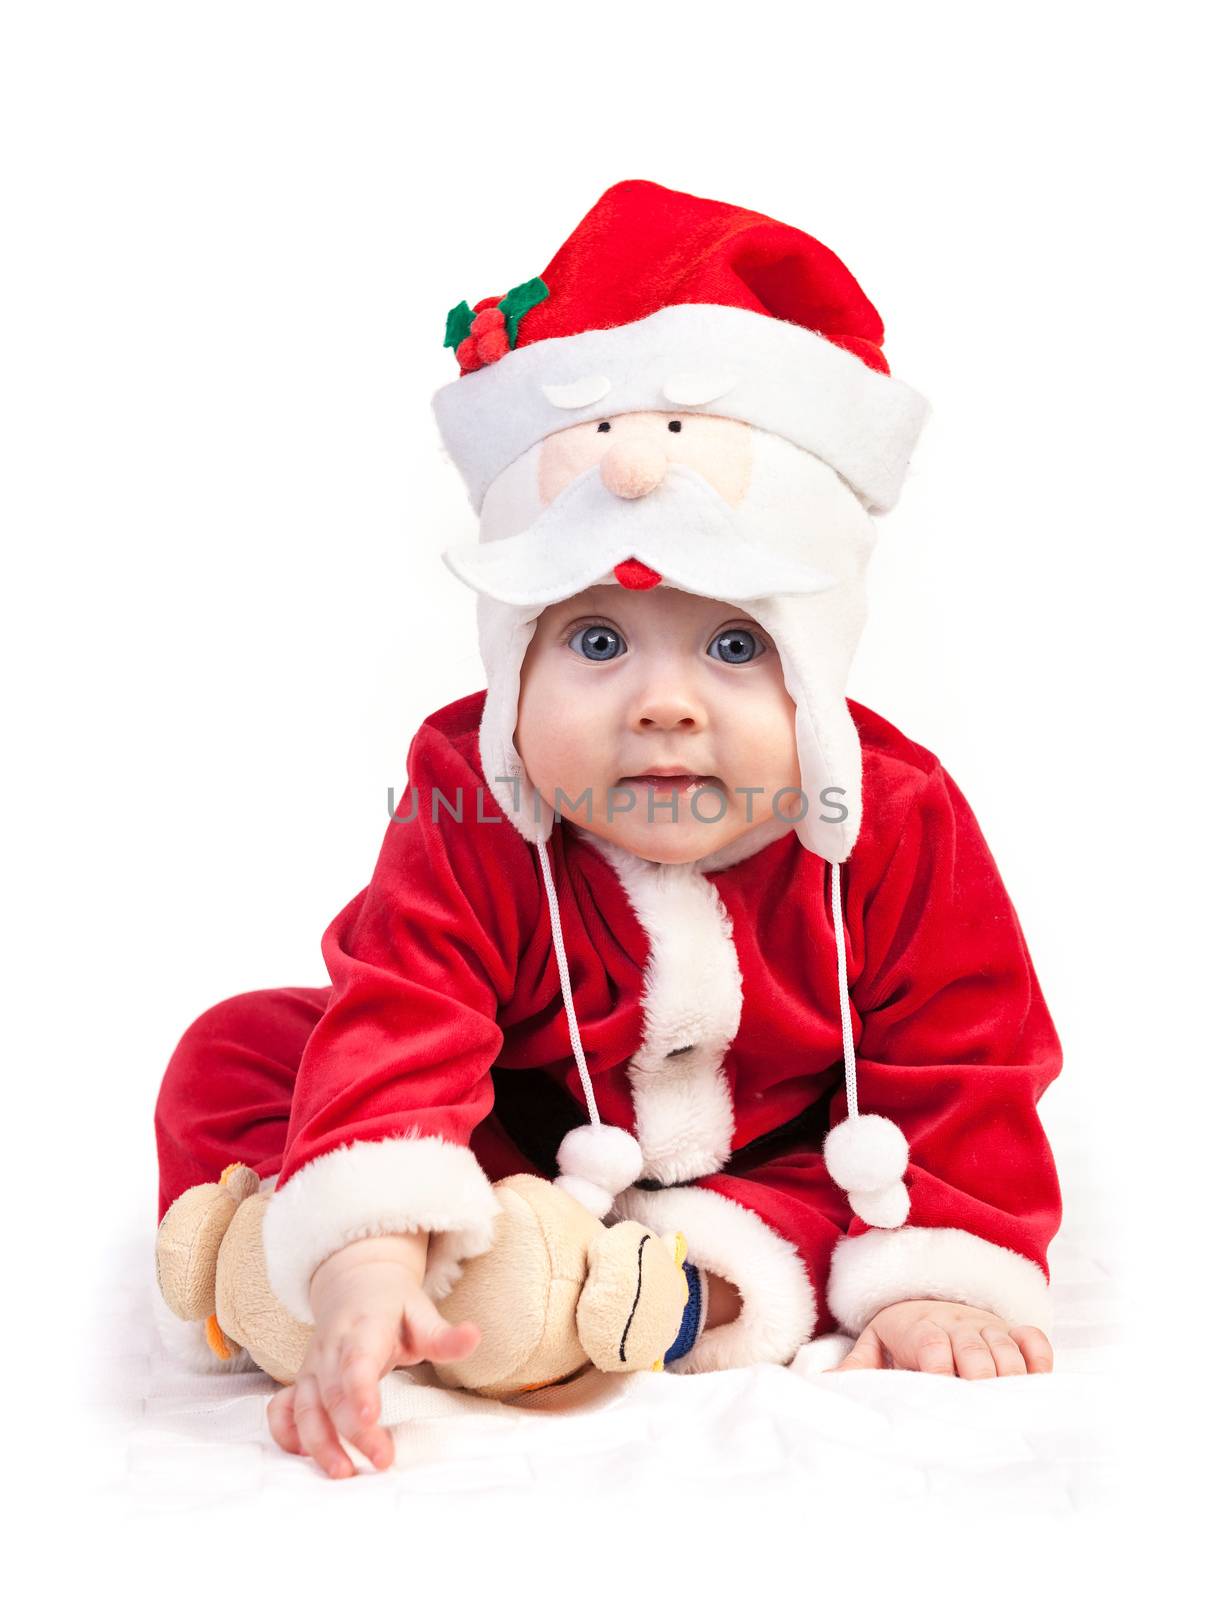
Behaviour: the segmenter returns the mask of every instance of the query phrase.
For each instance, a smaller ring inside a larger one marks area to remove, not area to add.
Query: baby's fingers
[[[280,1389],[269,1402],[266,1413],[270,1431],[276,1444],[286,1452],[299,1455],[305,1454],[293,1416],[294,1388],[292,1384]]]
[[[426,1360],[443,1362],[458,1361],[473,1353],[482,1336],[479,1327],[473,1321],[454,1325],[442,1319],[427,1337],[424,1346]]]
[[[881,1340],[871,1325],[864,1330],[834,1371],[841,1371],[882,1368],[886,1365],[884,1348]]]
[[[988,1325],[981,1330],[981,1335],[995,1362],[996,1375],[1000,1377],[1026,1374],[1026,1365],[1020,1350],[1013,1337],[995,1325]]]
[[[949,1334],[936,1322],[923,1317],[910,1327],[900,1349],[891,1352],[901,1364],[922,1372],[954,1376],[954,1356]]]
[[[1010,1336],[1016,1343],[1024,1358],[1028,1373],[1047,1373],[1053,1370],[1054,1356],[1051,1344],[1047,1337],[1039,1328],[1027,1324],[1009,1329]]]
[[[334,1424],[324,1408],[316,1378],[312,1374],[300,1372],[294,1386],[293,1420],[304,1449],[330,1477],[339,1478],[354,1476],[356,1469],[339,1442]]]
[[[395,1326],[383,1317],[362,1316],[323,1346],[315,1372],[318,1390],[325,1411],[340,1437],[350,1441],[377,1466],[389,1465],[392,1458],[391,1438],[376,1426],[380,1412],[379,1380],[392,1367],[397,1349]]]
[[[960,1376],[970,1380],[997,1377],[997,1367],[993,1356],[980,1330],[973,1327],[964,1327],[953,1333],[951,1337],[955,1362]]]
[[[415,1297],[405,1316],[405,1334],[406,1362],[410,1364],[420,1361],[439,1362],[453,1362],[465,1358],[475,1350],[482,1337],[480,1329],[472,1322],[453,1324],[447,1321],[428,1298],[424,1294]]]
[[[335,1374],[322,1389],[323,1399],[340,1432],[379,1469],[391,1466],[395,1453],[390,1433],[378,1425],[381,1407],[378,1384],[385,1371],[389,1369],[394,1349],[394,1341],[388,1339],[386,1348],[373,1349],[357,1341],[342,1344]]]

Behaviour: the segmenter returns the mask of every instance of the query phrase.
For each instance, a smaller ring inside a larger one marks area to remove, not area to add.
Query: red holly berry
[[[490,364],[498,360],[510,351],[510,343],[505,327],[501,324],[497,327],[477,338],[477,354],[482,364]]]
[[[465,324],[458,318],[461,311],[468,319],[466,337],[454,346],[462,375],[494,363],[508,354],[512,346],[512,333],[524,311],[540,301],[547,292],[543,284],[522,285],[505,296],[489,296],[479,300],[471,310],[463,301],[450,315],[459,324],[455,331]],[[507,321],[507,314],[502,307],[505,301],[510,308],[513,320],[510,330]],[[534,290],[526,301],[524,294],[525,289]]]
[[[462,374],[466,374],[479,368],[483,363],[477,349],[477,341],[471,334],[458,344],[455,348],[455,352]]]

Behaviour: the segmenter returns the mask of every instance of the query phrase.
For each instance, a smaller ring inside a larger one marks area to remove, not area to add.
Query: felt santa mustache
[[[635,561],[650,570],[634,586],[651,586],[653,573],[674,587],[731,602],[769,595],[815,595],[836,586],[836,575],[770,550],[769,541],[777,517],[760,506],[732,507],[695,469],[675,463],[662,483],[642,498],[626,500],[610,493],[595,465],[570,483],[525,531],[476,545],[453,545],[442,557],[453,574],[478,593],[507,604],[543,608],[581,592],[603,580],[609,581],[624,563]]]

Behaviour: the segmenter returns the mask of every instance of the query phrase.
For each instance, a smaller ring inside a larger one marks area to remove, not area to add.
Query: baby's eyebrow
[[[605,626],[621,630],[629,626],[612,618],[580,609],[573,612],[563,613],[553,625],[556,632],[560,634],[582,622],[592,626]]]
[[[603,625],[625,630],[631,626],[631,618],[620,621],[611,614],[606,614],[581,607],[572,611],[568,609],[561,614],[556,625],[559,629],[570,627],[585,619],[593,625]],[[768,630],[749,615],[732,613],[727,615],[718,625],[709,624],[702,629],[705,634],[716,628],[725,629],[742,626],[755,629],[770,638]],[[677,631],[684,631],[684,624]]]

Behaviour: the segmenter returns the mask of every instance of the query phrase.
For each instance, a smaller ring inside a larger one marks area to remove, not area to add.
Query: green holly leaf
[[[549,293],[548,287],[540,277],[535,277],[511,289],[499,303],[498,307],[503,313],[510,348],[516,347],[519,322],[526,313],[547,298]]]
[[[462,300],[448,312],[447,317],[444,346],[453,349],[457,346],[468,336],[475,314],[466,301]]]

